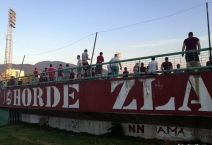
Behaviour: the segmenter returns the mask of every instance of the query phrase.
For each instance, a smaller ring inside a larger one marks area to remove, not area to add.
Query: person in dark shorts
[[[95,73],[101,75],[102,77],[102,65],[100,65],[103,61],[104,63],[104,59],[103,54],[101,51],[100,54],[97,58],[97,60],[96,64],[100,64],[98,65],[96,65]]]
[[[188,38],[184,40],[183,46],[182,48],[182,52],[192,50],[196,50],[198,46],[198,49],[201,49],[200,43],[198,38],[197,37],[193,37],[193,33],[191,32],[189,32],[188,37]],[[200,55],[200,52],[186,52],[186,56],[185,57],[187,64],[187,68],[189,67],[196,66],[200,66],[199,57],[198,55]],[[182,58],[184,55],[184,53],[182,53]]]
[[[166,61],[162,63],[161,68],[162,71],[165,70],[167,71],[162,73],[164,74],[172,73],[168,70],[174,69],[173,68],[173,67],[172,63],[168,61],[168,57],[166,57],[165,60]]]

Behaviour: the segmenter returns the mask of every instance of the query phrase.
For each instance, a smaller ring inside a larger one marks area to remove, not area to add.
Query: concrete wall
[[[148,139],[152,139],[155,138],[168,140],[175,141],[181,141],[200,140],[206,143],[212,143],[212,130],[206,129],[186,128],[186,127],[164,126],[148,125],[144,124],[122,123],[125,133],[125,135],[129,136],[140,137]],[[31,123],[35,123],[37,124],[41,122],[41,120],[45,118],[45,124],[46,124],[51,127],[76,132],[86,132],[91,134],[100,135],[101,135],[108,132],[108,130],[111,126],[111,122],[97,121],[81,120],[65,118],[51,117],[43,116],[28,114],[21,114],[21,120],[24,122]]]

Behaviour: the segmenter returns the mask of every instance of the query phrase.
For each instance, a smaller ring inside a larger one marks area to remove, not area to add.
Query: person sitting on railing
[[[73,69],[71,69],[70,75],[70,79],[74,79],[75,78],[75,74]]]
[[[156,72],[158,69],[158,65],[156,61],[155,62],[155,57],[152,57],[152,61],[150,63],[149,61],[148,67],[148,71],[152,74],[157,74],[157,72]]]
[[[134,76],[138,76],[139,70],[139,63],[136,63],[134,67],[133,68],[133,72],[135,73]]]
[[[38,75],[39,71],[38,73],[37,69],[36,67],[33,73],[35,76],[34,76],[36,84],[38,81]]]
[[[120,65],[120,71],[122,68],[121,63],[119,62],[117,63],[114,63],[110,64],[111,69],[112,71],[112,75],[118,75],[119,70],[118,63]],[[117,54],[113,55],[115,56],[110,60],[110,62],[114,62],[120,61]]]
[[[123,73],[124,74],[123,77],[128,77],[129,72],[127,71],[127,67],[125,67]]]
[[[183,72],[180,68],[180,64],[177,64],[177,69],[174,70],[174,73],[183,73]]]
[[[104,60],[103,54],[101,51],[100,54],[97,58],[97,60],[96,64],[100,64],[105,61]],[[102,76],[102,65],[96,65],[96,71],[95,69],[96,74],[98,74]]]
[[[84,78],[85,76],[85,70],[86,68],[89,69],[88,65],[89,66],[87,59],[88,60],[89,60],[91,59],[87,56],[89,56],[87,52],[89,51],[86,49],[85,49],[83,54],[82,52],[82,62],[83,66],[85,66],[83,70],[84,70],[83,73]]]
[[[69,64],[66,64],[66,68],[67,69],[63,70],[64,74],[64,78],[62,79],[66,80],[69,80],[70,74],[70,70],[67,68],[69,68]]]
[[[166,61],[162,63],[161,68],[162,72],[163,70],[167,71],[162,73],[164,74],[172,73],[169,71],[174,68],[173,67],[172,63],[168,61],[168,57],[166,57],[165,60]]]
[[[78,67],[82,66],[82,60],[80,59],[80,55],[77,55],[77,59],[78,59],[77,65]],[[82,68],[77,68],[77,78],[81,78],[81,74]]]
[[[147,68],[145,66],[144,68],[144,63],[142,61],[141,65],[140,70],[141,73],[146,73],[147,72]],[[144,75],[144,74],[140,74],[140,76]]]
[[[198,38],[197,37],[193,37],[193,33],[191,32],[189,32],[188,37],[189,38],[185,39],[183,44],[182,51],[183,52],[184,52],[184,50],[188,51],[191,50],[197,50],[197,46],[199,50],[200,49],[201,49],[200,43]],[[200,55],[200,52],[187,52],[185,56],[185,57],[187,64],[187,68],[189,67],[196,66],[200,66],[199,57],[198,55]],[[183,53],[182,52],[182,58],[184,55],[184,53]]]
[[[62,64],[59,64],[58,72],[58,76],[57,81],[61,81],[63,79],[63,75],[64,71],[63,72]]]
[[[50,68],[48,68],[49,77],[49,81],[54,81],[55,79],[55,71],[54,73],[55,70],[52,66],[52,64],[50,64]]]

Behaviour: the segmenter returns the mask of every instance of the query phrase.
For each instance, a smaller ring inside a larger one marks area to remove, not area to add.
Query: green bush
[[[112,122],[111,125],[112,123],[112,127],[111,127],[107,130],[112,132],[111,133],[112,135],[117,137],[120,136],[124,136],[124,132],[122,124],[118,122]]]

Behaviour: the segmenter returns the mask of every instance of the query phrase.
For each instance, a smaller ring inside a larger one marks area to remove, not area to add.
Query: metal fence
[[[57,83],[71,81],[81,80],[100,79],[107,79],[115,77],[125,77],[128,75],[128,77],[133,77],[154,74],[160,75],[168,73],[175,73],[177,72],[184,73],[192,71],[202,71],[211,69],[212,68],[211,64],[207,65],[207,62],[209,62],[209,48],[205,48],[203,49],[195,50],[183,52],[178,52],[158,55],[142,57],[123,60],[115,62],[108,62],[99,64],[95,64],[84,66],[68,68],[65,68],[61,70],[57,70],[50,72],[46,72],[35,75],[23,76],[25,77],[12,78],[8,80],[3,80],[1,83],[1,87],[7,87],[20,86],[42,84],[50,83],[54,82]],[[156,62],[158,66],[158,70],[151,71],[148,67],[150,61],[154,57]],[[168,66],[168,69],[161,66],[167,56],[168,61],[172,63],[172,67]],[[114,73],[113,66],[116,65],[120,65],[117,63],[121,63],[122,69],[118,66],[118,74]],[[68,70],[70,74],[69,76],[64,76],[64,72]],[[54,77],[50,80],[50,73],[53,73]],[[123,74],[125,70],[127,67],[128,74]],[[111,69],[112,66],[112,75],[108,69]],[[80,72],[80,77],[77,77],[78,72]],[[180,64],[180,68],[176,67]],[[143,68],[147,68],[145,72]],[[62,73],[62,77],[58,76]],[[185,58],[187,58],[187,63]],[[181,55],[184,54],[184,57]]]

